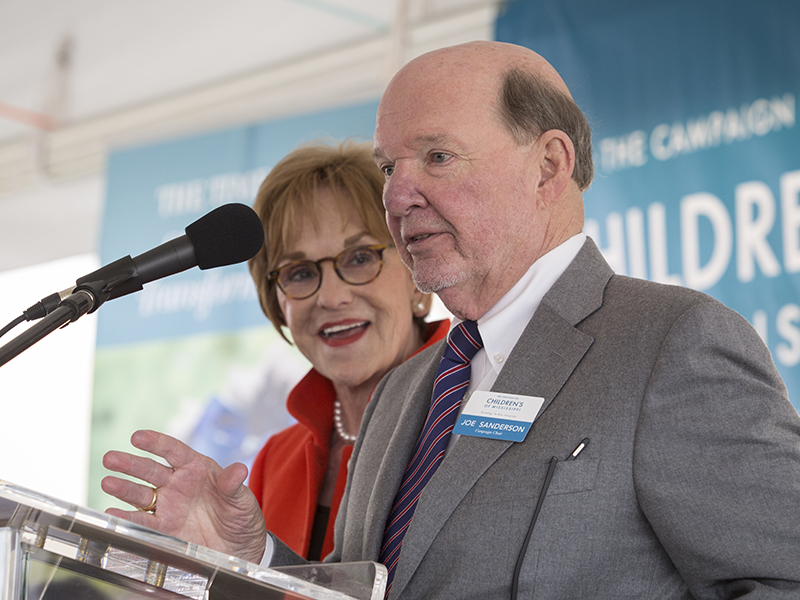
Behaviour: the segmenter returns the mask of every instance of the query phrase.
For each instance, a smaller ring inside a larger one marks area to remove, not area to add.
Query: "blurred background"
[[[494,39],[527,45],[543,55],[561,72],[593,126],[597,179],[586,195],[587,228],[617,272],[702,289],[737,310],[756,327],[769,348],[796,404],[800,401],[800,142],[796,122],[796,99],[800,89],[800,4],[793,0],[765,0],[756,6],[741,0],[569,0],[244,0],[214,1],[0,0],[0,328],[45,296],[74,285],[76,279],[125,255],[135,256],[173,237],[212,208],[228,202],[252,203],[258,184],[277,160],[298,144],[317,139],[371,139],[378,99],[390,76],[409,59],[434,48],[477,39]],[[144,291],[104,304],[98,312],[53,333],[0,368],[0,478],[99,510],[112,504],[99,489],[104,451],[126,448],[130,434],[142,426],[168,431],[222,462],[249,461],[267,436],[291,422],[283,406],[286,392],[308,367],[304,358],[279,338],[261,312],[245,265],[193,271],[147,285]],[[0,339],[3,345],[30,325],[25,323]],[[446,312],[437,304],[434,318]]]

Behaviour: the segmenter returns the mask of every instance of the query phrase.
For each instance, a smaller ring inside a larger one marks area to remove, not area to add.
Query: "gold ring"
[[[157,488],[151,488],[153,493],[151,502],[145,507],[137,507],[137,510],[144,512],[148,512],[153,513],[155,512],[156,506],[158,499],[158,493]]]

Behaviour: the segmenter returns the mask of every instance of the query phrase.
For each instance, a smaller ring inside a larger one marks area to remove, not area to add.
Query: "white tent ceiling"
[[[474,39],[490,39],[496,11],[496,0],[203,0],[0,0],[0,271],[93,250],[102,204],[104,161],[110,149],[378,96],[390,75],[409,58],[433,48]]]

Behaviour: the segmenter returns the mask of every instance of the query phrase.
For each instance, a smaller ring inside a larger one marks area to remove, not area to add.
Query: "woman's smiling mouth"
[[[370,325],[370,321],[353,321],[355,322],[341,323],[332,325],[324,326],[320,329],[319,334],[325,342],[331,345],[340,345],[353,342],[360,338]]]

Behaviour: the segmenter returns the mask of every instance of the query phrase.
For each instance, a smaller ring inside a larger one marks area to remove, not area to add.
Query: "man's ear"
[[[575,165],[575,151],[573,143],[567,134],[560,130],[549,130],[539,136],[536,143],[540,150],[539,164],[541,171],[541,177],[537,191],[541,200],[547,204],[553,204],[564,192],[571,180]]]

